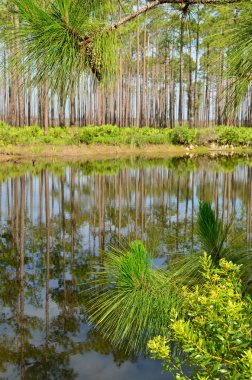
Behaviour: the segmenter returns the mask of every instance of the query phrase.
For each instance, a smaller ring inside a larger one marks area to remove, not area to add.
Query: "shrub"
[[[79,142],[82,143],[84,143],[88,145],[92,143],[94,137],[92,132],[91,127],[84,127],[79,129],[77,134]]]
[[[227,145],[225,144],[232,145],[239,145],[241,144],[243,139],[242,132],[235,128],[223,128],[223,129],[220,133],[217,138],[217,143],[220,145]]]
[[[177,127],[173,129],[171,133],[171,141],[173,144],[180,145],[184,145],[197,144],[198,140],[199,131],[195,129],[190,129],[183,127]]]
[[[218,132],[217,143],[220,145],[235,145],[233,146],[246,145],[251,146],[252,144],[252,129],[250,128],[246,128],[240,127],[242,128],[228,127],[220,127],[218,128]]]
[[[191,288],[183,287],[184,306],[182,315],[178,316],[174,309],[172,313],[170,327],[167,336],[159,336],[148,342],[148,347],[153,358],[162,359],[164,370],[174,371],[176,379],[190,379],[183,371],[182,364],[193,365],[195,369],[194,379],[224,379],[243,380],[252,378],[252,338],[251,333],[252,311],[252,299],[248,296],[243,296],[240,275],[240,267],[222,258],[219,263],[219,268],[214,267],[210,256],[205,255],[201,260],[202,269],[205,280],[203,285]],[[171,348],[175,343],[183,355],[183,360],[178,352],[174,353]]]

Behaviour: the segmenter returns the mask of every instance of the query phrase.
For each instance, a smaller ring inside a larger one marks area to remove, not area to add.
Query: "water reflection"
[[[195,230],[195,218],[200,198],[212,201],[219,216],[229,221],[232,213],[236,213],[236,229],[243,231],[247,242],[251,242],[252,186],[252,169],[249,158],[195,159],[188,158],[179,160],[94,163],[79,163],[68,166],[62,164],[1,165],[0,205],[1,234],[0,239],[0,277],[1,281],[0,298],[0,332],[0,375],[2,379],[82,379],[86,376],[90,379],[132,378],[159,379],[168,377],[160,374],[159,364],[115,348],[102,335],[86,324],[84,295],[79,293],[79,284],[87,282],[94,264],[99,265],[110,245],[129,241],[136,238],[142,238],[150,249],[156,253],[157,262],[165,262],[167,255],[175,255],[179,251],[191,250],[198,245]]]

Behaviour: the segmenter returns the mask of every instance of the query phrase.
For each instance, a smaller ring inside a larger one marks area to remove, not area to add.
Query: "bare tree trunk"
[[[195,69],[195,74],[194,83],[195,81],[194,88],[194,126],[197,127],[199,120],[198,101],[198,70],[199,52],[199,20],[197,20],[197,26],[196,45],[196,50]]]
[[[178,114],[178,121],[181,126],[183,122],[183,84],[184,80],[183,75],[183,58],[184,38],[184,30],[185,16],[184,11],[181,16],[180,35],[180,47],[179,66],[179,95]]]
[[[51,91],[51,127],[54,127],[55,125],[55,107],[54,94],[52,90]]]
[[[140,106],[141,108],[140,101],[140,33],[139,26],[138,24],[137,31],[137,35],[136,40],[137,38],[136,44],[137,42],[136,59],[136,127],[139,127],[140,123]],[[137,0],[137,8],[139,11],[140,1],[140,0]]]
[[[45,134],[48,134],[49,128],[49,96],[48,91],[49,93],[48,83],[48,79],[46,78],[44,79],[43,88],[43,126]]]
[[[73,127],[75,126],[75,119],[76,121],[75,112],[75,84],[73,78],[71,82],[70,93],[70,126]]]
[[[189,31],[190,36],[189,47],[189,74],[188,93],[188,118],[189,128],[192,128],[193,126],[193,118],[192,101],[192,96],[193,98],[192,89],[192,64],[191,49],[191,45],[192,43],[191,38],[191,34]]]
[[[18,58],[17,77],[17,86],[18,104],[19,126],[24,128],[25,118],[24,97],[23,92],[22,68],[22,66],[21,59],[22,61],[21,50],[21,44],[19,39],[16,39],[16,53]],[[18,16],[15,16],[14,21],[15,19],[15,27],[18,31],[19,27],[19,21]]]

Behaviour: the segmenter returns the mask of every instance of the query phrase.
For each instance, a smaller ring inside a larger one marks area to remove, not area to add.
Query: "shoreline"
[[[164,144],[160,145],[146,145],[142,147],[132,147],[128,145],[122,145],[118,146],[114,145],[102,145],[97,144],[85,145],[60,145],[38,144],[32,145],[15,145],[0,148],[0,162],[8,161],[42,159],[52,159],[56,158],[69,160],[70,159],[75,159],[79,160],[84,159],[91,159],[100,160],[104,159],[117,158],[135,157],[139,156],[148,158],[161,157],[173,157],[206,154],[214,155],[233,154],[252,154],[252,148],[237,147],[223,149],[222,147],[214,149],[210,147],[199,147],[191,148],[184,146],[180,146]]]

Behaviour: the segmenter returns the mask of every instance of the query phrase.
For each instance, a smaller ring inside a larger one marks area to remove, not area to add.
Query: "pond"
[[[230,221],[235,214],[235,228],[246,244],[251,242],[252,202],[252,161],[250,156],[228,156],[212,156],[184,157],[169,159],[146,159],[140,158],[103,161],[73,162],[69,163],[59,162],[3,163],[0,169],[0,277],[1,284],[0,297],[0,379],[76,379],[107,380],[111,379],[152,380],[173,379],[172,375],[161,373],[160,363],[146,358],[144,354],[131,352],[116,347],[96,329],[87,323],[88,311],[85,307],[85,298],[79,290],[81,285],[89,282],[93,266],[99,266],[110,247],[126,244],[135,239],[142,239],[155,258],[155,264],[164,266],[175,255],[181,252],[189,253],[195,249],[200,249],[197,238],[196,221],[199,200],[210,200],[219,216],[223,221]]]

